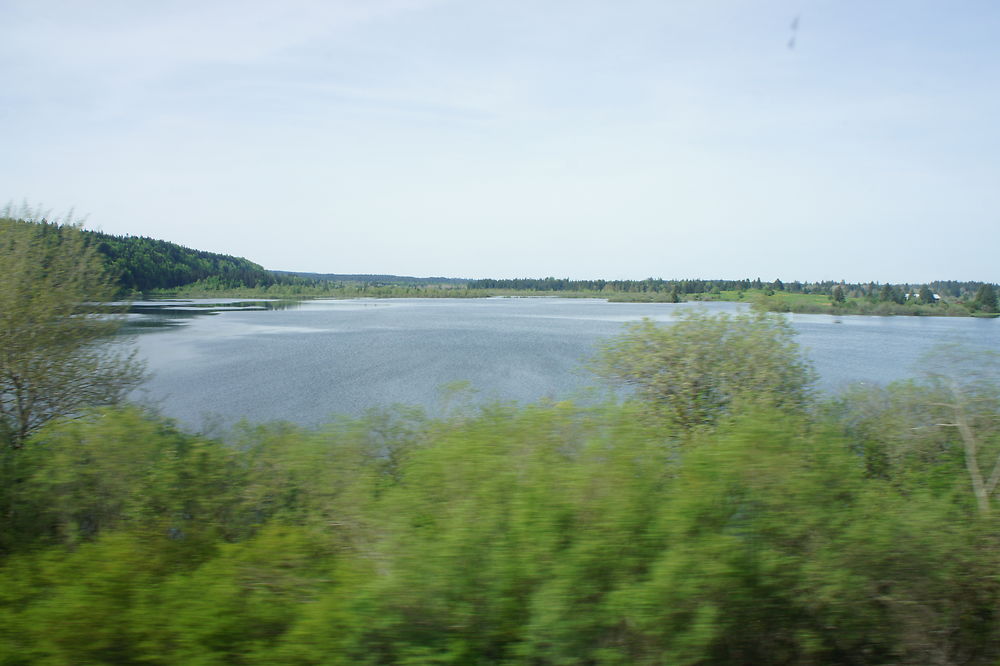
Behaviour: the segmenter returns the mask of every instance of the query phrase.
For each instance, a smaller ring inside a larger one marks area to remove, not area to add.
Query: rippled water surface
[[[228,424],[243,418],[317,424],[336,414],[360,414],[368,408],[399,403],[422,406],[434,412],[443,406],[442,387],[460,381],[470,382],[480,400],[530,400],[573,397],[597,382],[582,366],[601,340],[620,332],[624,323],[646,317],[669,323],[677,309],[691,304],[625,304],[593,299],[497,298],[493,299],[411,299],[310,301],[293,305],[231,300],[138,302],[128,324],[153,375],[140,398],[158,405],[165,414],[197,427],[208,419]],[[823,390],[833,390],[855,382],[886,382],[916,374],[918,357],[936,344],[957,342],[1000,351],[1000,319],[790,315],[800,343],[819,371]],[[734,311],[745,306],[729,303],[703,304],[712,311]]]

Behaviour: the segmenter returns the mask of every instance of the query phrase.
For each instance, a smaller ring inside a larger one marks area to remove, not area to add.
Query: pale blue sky
[[[916,282],[934,279],[1000,280],[1000,3],[899,0],[619,1],[469,0],[59,2],[47,0],[0,0],[0,199],[86,215],[88,228],[162,238],[199,248],[241,255],[274,269],[468,277],[737,278]],[[801,16],[794,49],[787,48],[795,16]]]

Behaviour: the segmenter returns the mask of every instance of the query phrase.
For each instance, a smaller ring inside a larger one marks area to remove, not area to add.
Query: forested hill
[[[378,286],[417,288],[464,287],[466,280],[440,277],[425,278],[389,275],[325,274],[268,270],[246,258],[194,249],[171,242],[142,236],[118,236],[95,231],[81,230],[90,245],[102,255],[109,271],[116,278],[123,294],[138,292],[147,293],[159,290],[171,290],[193,287],[208,292],[276,287],[283,292],[325,294],[338,289],[358,289]],[[23,215],[9,211],[0,211],[0,217],[16,224],[38,225],[56,230],[66,223],[58,221],[47,221],[28,214]],[[362,294],[372,295],[373,292],[358,292]]]
[[[100,232],[86,231],[100,252],[106,259],[109,268],[118,278],[123,290],[147,292],[156,289],[168,289],[206,280],[217,282],[220,287],[251,287],[268,286],[285,280],[260,266],[244,258],[192,249],[171,242],[136,236],[114,236]]]
[[[267,287],[274,285],[323,286],[351,284],[422,286],[453,285],[464,286],[466,280],[440,277],[423,278],[389,275],[324,274],[266,270],[261,266],[244,258],[192,249],[171,242],[136,236],[114,236],[99,232],[87,231],[99,251],[106,257],[109,267],[118,277],[123,290],[147,292],[157,289],[170,289],[198,282],[206,286],[223,289]]]

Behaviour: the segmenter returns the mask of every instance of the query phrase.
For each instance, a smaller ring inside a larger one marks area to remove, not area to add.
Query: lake
[[[623,324],[646,317],[669,323],[679,308],[703,307],[711,311],[735,312],[747,306],[734,303],[678,304],[608,303],[600,299],[493,298],[485,299],[404,299],[314,300],[286,306],[227,299],[135,303],[126,330],[136,334],[137,347],[154,375],[135,397],[190,426],[229,425],[243,418],[255,421],[285,420],[306,425],[320,424],[336,414],[359,415],[369,408],[402,403],[440,412],[450,383],[469,382],[478,401],[584,398],[586,389],[600,384],[583,366],[602,340],[622,332]],[[798,334],[797,340],[819,372],[821,389],[832,392],[858,382],[888,382],[917,374],[919,357],[939,343],[961,343],[1000,352],[1000,319],[787,315]]]

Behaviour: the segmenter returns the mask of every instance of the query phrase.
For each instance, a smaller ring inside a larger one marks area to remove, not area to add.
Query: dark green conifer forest
[[[124,291],[149,292],[155,289],[167,289],[186,285],[209,278],[215,278],[221,287],[246,287],[269,286],[277,281],[276,276],[262,267],[244,258],[195,250],[165,241],[135,236],[115,236],[97,232],[89,232],[98,251],[103,255],[110,271],[118,276],[119,283]]]

